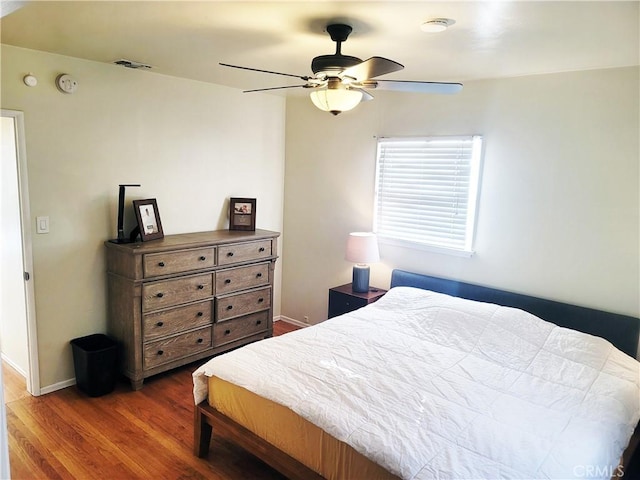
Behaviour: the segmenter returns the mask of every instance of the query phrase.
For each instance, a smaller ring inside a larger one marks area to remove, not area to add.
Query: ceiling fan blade
[[[273,90],[283,89],[294,88],[314,88],[315,86],[307,84],[303,84],[301,85],[282,86],[276,87],[264,88],[258,89],[244,90],[243,93],[247,93],[264,91]]]
[[[349,87],[350,90],[355,90],[360,91],[363,95],[363,96],[360,102],[365,101],[373,100],[374,98],[370,93],[365,90],[361,88],[355,87]]]
[[[372,88],[380,90],[388,90],[421,93],[448,94],[453,94],[462,90],[463,86],[461,83],[435,82],[413,81],[389,80],[377,80],[370,82],[363,82],[363,88]]]
[[[404,66],[392,60],[381,57],[374,56],[358,64],[346,69],[341,73],[341,77],[349,77],[354,79],[357,81],[362,81],[386,74],[402,70]]]
[[[247,67],[228,64],[220,62],[219,64],[222,66],[246,70],[258,72],[273,74],[298,78],[306,81],[311,78],[307,76],[302,76],[291,74],[272,71],[253,68]]]

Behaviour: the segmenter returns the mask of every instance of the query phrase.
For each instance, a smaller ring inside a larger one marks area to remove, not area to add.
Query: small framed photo
[[[138,225],[142,241],[146,241],[155,239],[159,239],[164,237],[161,221],[157,205],[156,199],[146,199],[142,200],[134,200],[133,204]]]
[[[230,198],[230,217],[229,230],[238,230],[255,231],[256,215],[256,198]]]

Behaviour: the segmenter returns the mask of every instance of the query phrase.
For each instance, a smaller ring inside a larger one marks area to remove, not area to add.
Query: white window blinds
[[[450,137],[394,138],[379,138],[378,143],[374,229],[381,240],[388,239],[471,253],[478,189],[482,136],[457,136]]]

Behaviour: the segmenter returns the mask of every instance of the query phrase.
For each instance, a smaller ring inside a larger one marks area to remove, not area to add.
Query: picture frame
[[[142,200],[134,200],[133,203],[135,214],[140,235],[143,242],[156,239],[160,239],[164,237],[162,226],[156,199],[144,199]]]
[[[234,230],[255,231],[256,217],[256,198],[238,198],[232,197],[230,198],[229,217],[229,230]]]

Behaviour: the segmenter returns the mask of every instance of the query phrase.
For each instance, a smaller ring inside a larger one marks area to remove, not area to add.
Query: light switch
[[[49,217],[47,216],[40,216],[36,217],[36,233],[40,234],[44,234],[49,233]]]

